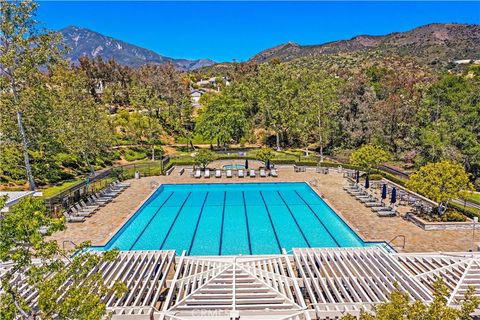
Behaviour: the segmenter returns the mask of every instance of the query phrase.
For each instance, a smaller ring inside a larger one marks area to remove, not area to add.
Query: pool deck
[[[455,230],[425,231],[412,223],[404,220],[400,217],[386,218],[380,218],[341,188],[348,183],[341,173],[331,172],[327,175],[316,173],[314,168],[309,168],[307,172],[295,173],[291,166],[283,167],[279,166],[279,178],[266,177],[224,178],[205,178],[195,179],[187,172],[180,176],[177,168],[168,176],[145,177],[138,180],[130,180],[131,186],[109,204],[99,210],[92,216],[82,223],[69,223],[66,230],[55,234],[51,237],[57,240],[61,246],[65,242],[66,249],[73,247],[69,241],[79,244],[89,240],[92,245],[104,246],[108,241],[148,198],[155,190],[152,184],[201,183],[278,182],[310,182],[315,179],[318,187],[312,187],[364,241],[388,241],[398,235],[404,235],[406,239],[406,245],[404,249],[400,248],[401,243],[400,238],[393,242],[397,251],[412,252],[426,252],[439,251],[443,252],[468,251],[472,244],[472,230]],[[399,211],[402,215],[408,211],[409,207],[400,207]],[[222,164],[235,164],[235,161],[227,161]],[[257,166],[255,162],[251,162],[251,166]]]

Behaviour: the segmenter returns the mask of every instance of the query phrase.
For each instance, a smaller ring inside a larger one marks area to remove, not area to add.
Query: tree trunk
[[[152,159],[150,160],[154,161],[155,159],[155,147],[156,146],[152,145]]]
[[[320,112],[319,111],[318,118],[318,125],[319,143],[320,161],[321,162],[323,162],[323,146],[322,129],[322,124],[320,114]]]
[[[22,113],[17,109],[17,121],[22,144],[23,153],[26,172],[27,177],[29,184],[29,190],[33,192],[36,188],[32,171],[29,158],[28,149],[28,145],[23,125],[22,120]],[[14,102],[15,105],[18,105],[18,94],[15,81],[12,75],[11,82],[11,86],[13,94]]]
[[[279,151],[281,150],[280,145],[280,136],[278,130],[276,133],[276,150]]]

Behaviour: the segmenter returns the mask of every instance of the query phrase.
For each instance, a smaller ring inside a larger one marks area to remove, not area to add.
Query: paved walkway
[[[441,251],[467,251],[471,248],[472,240],[472,231],[459,230],[433,231],[425,231],[410,222],[404,220],[400,217],[388,218],[379,218],[370,210],[345,192],[342,188],[347,182],[340,173],[332,172],[327,175],[316,173],[312,167],[305,173],[295,173],[291,167],[279,167],[279,177],[255,178],[204,178],[196,179],[190,176],[189,170],[180,176],[177,169],[169,176],[146,177],[139,180],[131,180],[131,187],[118,196],[113,202],[102,208],[83,223],[69,223],[66,230],[58,233],[53,236],[61,245],[63,241],[70,240],[78,244],[89,239],[93,245],[104,245],[135,212],[154,190],[155,186],[162,183],[173,183],[258,182],[303,181],[310,182],[315,178],[319,185],[314,188],[357,233],[364,241],[389,241],[397,235],[404,235],[406,239],[406,246],[404,250],[397,248],[398,251],[416,252]],[[400,207],[400,213],[408,212],[408,207]],[[239,161],[227,161],[226,164],[243,163]],[[252,163],[250,167],[258,166],[258,163]],[[395,245],[400,245],[401,241],[397,241]],[[224,163],[216,163],[217,167]],[[477,238],[480,239],[480,231]]]

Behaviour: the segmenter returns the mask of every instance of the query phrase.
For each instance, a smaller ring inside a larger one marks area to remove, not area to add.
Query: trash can
[[[135,179],[140,179],[140,172],[139,171],[135,171]]]

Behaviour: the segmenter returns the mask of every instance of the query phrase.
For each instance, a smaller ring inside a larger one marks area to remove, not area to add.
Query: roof
[[[4,208],[0,208],[1,209],[0,211],[3,212],[8,212],[8,208],[18,202],[20,199],[30,195],[35,195],[35,191],[0,191],[0,197],[6,196],[7,198]]]
[[[316,248],[294,249],[291,254],[245,256],[213,256],[199,257],[176,255],[174,251],[121,251],[116,261],[102,265],[99,269],[108,285],[117,280],[123,281],[129,289],[119,298],[112,296],[105,298],[108,310],[112,312],[114,319],[128,319],[130,315],[140,319],[196,319],[207,316],[225,319],[237,318],[246,319],[320,319],[340,317],[346,312],[356,315],[363,309],[369,310],[374,305],[388,300],[388,295],[397,285],[414,299],[429,303],[433,298],[432,283],[439,277],[443,277],[451,292],[448,298],[448,305],[457,306],[468,286],[476,287],[476,295],[480,297],[480,253],[392,253],[379,246],[364,248]],[[29,297],[28,302],[35,302],[36,295],[25,285],[23,295]]]

